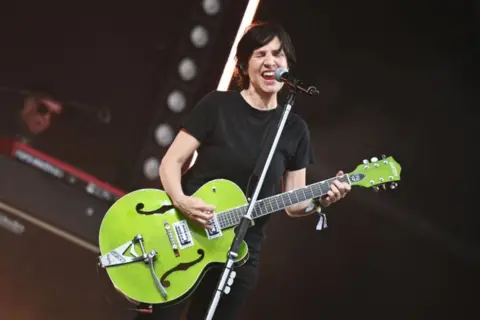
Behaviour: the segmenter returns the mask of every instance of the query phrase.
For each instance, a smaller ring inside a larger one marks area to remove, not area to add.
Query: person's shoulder
[[[230,90],[225,91],[217,90],[212,90],[205,95],[201,100],[201,104],[209,105],[209,109],[213,109],[217,110],[219,107],[223,110],[228,110],[233,111],[241,102],[241,96],[238,91]]]
[[[203,98],[210,99],[224,100],[227,99],[238,99],[240,96],[239,92],[234,90],[227,90],[225,91],[216,89],[209,92]]]
[[[222,92],[218,90],[213,90],[208,92],[201,97],[197,103],[197,108],[206,109],[204,108],[210,109],[215,108],[224,100],[223,96],[224,96],[223,92]]]
[[[301,131],[308,130],[308,125],[305,119],[297,113],[291,112],[288,120],[287,121],[287,125],[292,127],[293,129]]]

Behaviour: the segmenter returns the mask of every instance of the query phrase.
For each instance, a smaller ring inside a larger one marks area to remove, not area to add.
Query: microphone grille
[[[288,69],[282,68],[277,68],[274,73],[274,76],[277,81],[282,82],[282,77],[288,75]]]

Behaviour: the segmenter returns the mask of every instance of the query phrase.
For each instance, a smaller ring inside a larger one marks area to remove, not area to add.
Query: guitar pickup
[[[170,243],[173,251],[176,257],[179,257],[180,255],[178,247],[173,234],[172,230],[168,221],[166,220],[164,220],[164,228],[166,232]]]
[[[147,254],[144,248],[143,243],[143,238],[140,234],[136,236],[131,240],[123,244],[111,251],[99,257],[99,265],[103,268],[127,264],[140,261],[145,261],[147,258]],[[142,250],[142,254],[140,257],[135,251],[135,244],[139,244]],[[124,255],[130,247],[130,256]]]

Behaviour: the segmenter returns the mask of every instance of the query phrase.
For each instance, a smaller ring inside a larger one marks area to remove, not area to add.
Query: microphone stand
[[[218,285],[210,304],[206,318],[206,320],[211,320],[215,312],[222,294],[223,293],[229,294],[228,293],[233,280],[233,276],[231,276],[232,269],[234,262],[237,257],[240,246],[243,241],[247,231],[252,222],[252,217],[251,215],[255,205],[273,156],[287,119],[296,98],[297,86],[291,86],[277,130],[275,138],[273,142],[264,167],[253,194],[251,201],[249,203],[246,214],[242,218],[237,228],[236,233],[229,251],[227,254],[227,260],[222,274],[219,280]],[[228,281],[228,286],[225,285]]]

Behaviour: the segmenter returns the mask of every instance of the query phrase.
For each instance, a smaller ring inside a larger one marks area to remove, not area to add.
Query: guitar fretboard
[[[286,192],[260,200],[257,200],[251,215],[253,219],[255,219],[283,209],[292,205],[308,200],[325,195],[329,191],[330,187],[334,180],[338,180],[342,182],[351,183],[348,174],[346,174],[341,177],[336,177],[321,181],[302,188]],[[221,228],[224,229],[238,225],[248,209],[248,204],[242,206],[218,213],[217,218]]]

